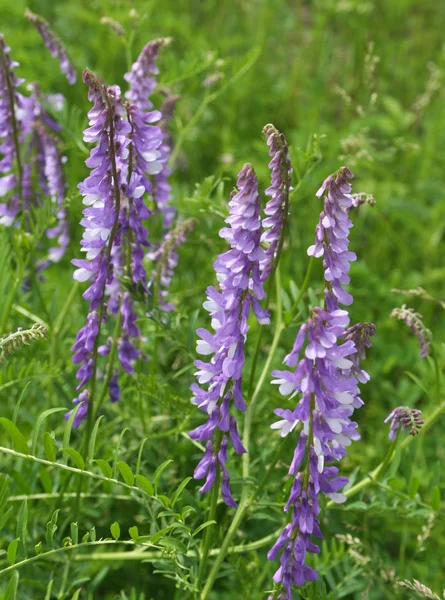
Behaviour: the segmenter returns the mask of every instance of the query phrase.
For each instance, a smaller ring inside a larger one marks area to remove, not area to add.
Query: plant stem
[[[201,588],[211,547],[212,541],[214,533],[211,525],[206,528],[203,544],[202,554],[199,566],[197,585],[198,594]],[[217,471],[215,481],[213,485],[210,499],[210,503],[208,520],[210,521],[215,520],[218,496],[219,491],[220,471],[218,464],[217,467]]]
[[[314,257],[311,255],[304,280],[298,296],[295,301],[292,310],[293,313],[298,310],[298,306],[308,288],[312,272],[314,262]]]

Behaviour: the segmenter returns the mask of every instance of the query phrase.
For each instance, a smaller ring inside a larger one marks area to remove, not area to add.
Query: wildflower
[[[110,30],[114,31],[117,35],[121,36],[125,35],[125,30],[121,24],[117,21],[113,19],[110,17],[105,16],[100,19],[100,23],[107,26]]]
[[[424,421],[420,417],[421,411],[417,409],[412,409],[406,406],[402,406],[394,409],[383,422],[387,423],[390,422],[389,440],[395,440],[396,438],[397,431],[400,427],[403,431],[410,430],[409,433],[412,437],[418,434]]]
[[[264,232],[260,241],[268,245],[265,256],[260,265],[262,282],[266,279],[274,268],[278,255],[289,208],[289,193],[291,189],[291,180],[292,166],[290,162],[287,142],[285,136],[276,129],[273,125],[269,124],[264,127],[263,131],[266,135],[269,154],[272,158],[269,164],[271,171],[271,184],[264,193],[271,198],[266,204],[265,211],[266,217],[263,221]]]
[[[407,308],[405,304],[402,307],[393,309],[390,315],[393,318],[404,321],[406,325],[410,328],[413,333],[417,336],[420,348],[420,357],[425,358],[429,353],[429,348],[432,335],[430,330],[426,328],[422,320],[422,315],[411,308]]]
[[[42,38],[44,44],[53,58],[57,58],[59,60],[61,71],[66,77],[69,83],[72,85],[76,82],[77,77],[75,69],[68,58],[66,50],[63,44],[57,35],[51,30],[47,21],[46,21],[40,16],[26,9],[25,14],[26,18],[34,25]]]
[[[226,220],[230,227],[221,229],[220,235],[230,243],[231,249],[219,256],[214,265],[219,283],[219,290],[214,287],[207,288],[207,300],[203,306],[210,313],[213,333],[205,329],[198,329],[197,353],[212,357],[208,363],[198,359],[195,364],[198,369],[196,373],[198,383],[192,384],[193,397],[191,401],[208,414],[207,422],[188,433],[192,439],[207,441],[206,452],[195,472],[195,478],[207,477],[201,491],[208,491],[214,484],[218,464],[222,471],[222,498],[228,506],[237,506],[230,492],[229,475],[226,466],[228,442],[228,434],[237,455],[245,452],[238,433],[236,418],[229,414],[231,402],[239,410],[244,411],[246,407],[242,393],[242,374],[245,358],[244,349],[248,328],[247,321],[251,308],[261,323],[269,323],[268,312],[260,308],[259,301],[265,296],[260,277],[259,263],[265,255],[260,247],[260,202],[256,176],[251,165],[245,165],[239,174],[237,183],[238,191],[233,191],[230,203],[230,215]],[[215,435],[217,428],[222,434]],[[209,440],[215,436],[215,441]]]
[[[169,311],[175,310],[175,306],[171,303],[167,301],[169,287],[178,263],[178,247],[184,243],[188,232],[193,228],[194,223],[194,219],[189,219],[179,223],[175,228],[167,233],[159,247],[154,251],[148,254],[148,257],[154,262],[155,266],[152,275],[151,285],[153,289],[154,301],[159,303],[160,310]]]
[[[312,536],[322,538],[319,519],[319,496],[321,492],[335,503],[346,502],[346,497],[341,491],[348,481],[346,477],[340,476],[338,467],[332,464],[341,460],[352,441],[359,439],[357,425],[351,418],[355,409],[364,404],[359,396],[358,381],[365,381],[370,378],[360,368],[359,360],[364,357],[375,329],[372,324],[360,324],[348,329],[349,321],[348,312],[340,308],[339,304],[351,304],[352,298],[342,286],[348,282],[349,261],[354,260],[356,256],[348,250],[348,234],[351,224],[346,214],[351,202],[348,179],[352,174],[345,167],[326,180],[317,195],[325,194],[324,207],[316,233],[316,243],[307,251],[311,255],[324,257],[325,292],[325,308],[316,307],[312,310],[308,319],[300,328],[291,352],[284,358],[284,363],[295,370],[279,370],[272,373],[282,395],[298,399],[294,408],[278,409],[274,413],[281,419],[270,426],[280,431],[283,437],[297,431],[299,436],[288,473],[294,477],[285,511],[291,513],[291,519],[268,554],[269,560],[275,560],[281,552],[280,566],[274,576],[274,581],[285,589],[280,596],[283,600],[292,599],[292,587],[317,579],[317,572],[306,563],[306,553],[319,553],[319,546],[312,540]]]
[[[48,332],[47,327],[44,325],[35,323],[31,329],[24,330],[20,327],[17,331],[9,335],[4,338],[0,338],[0,365],[6,360],[7,356],[12,354],[25,345],[30,345],[32,342],[47,338]]]
[[[122,367],[127,373],[134,373],[133,363],[140,354],[133,342],[140,336],[131,290],[148,294],[146,273],[143,262],[148,233],[142,223],[150,214],[144,203],[143,195],[152,188],[146,174],[156,174],[160,167],[158,160],[161,141],[161,129],[151,124],[157,117],[157,113],[143,112],[134,104],[122,102],[120,90],[117,86],[107,88],[99,82],[94,74],[87,69],[84,73],[84,81],[89,89],[88,97],[94,104],[89,113],[90,123],[84,134],[84,141],[96,143],[86,163],[93,171],[79,186],[86,206],[81,223],[85,229],[81,244],[86,258],[72,260],[77,269],[72,276],[79,281],[89,281],[89,286],[82,296],[90,302],[90,311],[85,328],[79,332],[74,351],[73,362],[82,364],[77,374],[80,389],[90,383],[94,390],[97,357],[109,354],[109,346],[99,346],[100,327],[108,314],[114,315],[120,325],[116,340],[117,354]],[[110,399],[115,402],[120,396],[114,374],[110,382]],[[90,397],[90,406],[94,400]]]
[[[352,203],[350,208],[356,208],[362,205],[363,204],[367,204],[371,206],[371,207],[375,206],[376,202],[373,195],[362,192],[361,193],[357,193],[351,194],[352,199]]]

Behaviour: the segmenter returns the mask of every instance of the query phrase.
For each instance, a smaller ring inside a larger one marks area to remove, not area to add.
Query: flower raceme
[[[81,223],[85,229],[81,243],[85,258],[72,260],[77,269],[74,274],[76,281],[89,281],[89,286],[82,296],[91,303],[86,325],[79,332],[74,348],[73,362],[81,364],[76,377],[79,381],[78,391],[90,383],[91,389],[89,399],[84,395],[81,402],[90,402],[94,393],[98,355],[114,355],[113,343],[98,346],[102,322],[111,314],[116,318],[118,333],[115,343],[122,368],[129,373],[133,373],[133,364],[139,353],[134,343],[139,337],[132,293],[136,291],[148,294],[147,277],[143,263],[148,234],[143,222],[151,215],[143,200],[144,194],[152,189],[148,176],[158,173],[161,168],[159,148],[162,138],[160,128],[151,124],[160,118],[158,111],[144,112],[136,105],[122,100],[120,89],[116,86],[105,87],[92,72],[86,69],[82,78],[88,87],[88,98],[94,104],[89,113],[90,124],[84,133],[84,141],[95,144],[85,164],[93,170],[79,187],[85,206]],[[108,380],[110,399],[119,398],[115,371],[110,358]],[[86,417],[87,411],[83,405],[77,414]],[[79,404],[80,396],[73,401]]]
[[[211,286],[207,290],[207,300],[203,307],[210,313],[213,332],[198,328],[197,352],[204,356],[211,356],[210,362],[199,360],[195,361],[197,381],[191,388],[193,393],[192,402],[207,414],[207,422],[188,433],[193,440],[207,441],[205,454],[195,470],[195,479],[207,478],[200,491],[205,492],[211,489],[217,477],[218,468],[222,473],[222,498],[228,506],[236,507],[229,485],[229,474],[226,466],[229,437],[237,455],[245,452],[238,433],[236,417],[230,414],[231,405],[243,412],[246,408],[242,392],[242,375],[245,359],[244,349],[248,328],[247,321],[250,311],[254,312],[260,323],[269,323],[268,311],[261,309],[259,302],[265,295],[260,278],[260,262],[265,256],[260,246],[261,230],[259,193],[256,175],[251,165],[246,164],[238,175],[237,188],[233,193],[229,204],[230,215],[225,222],[230,226],[221,230],[219,235],[229,242],[230,249],[219,256],[214,265],[220,289]]]
[[[308,254],[324,258],[325,306],[312,308],[308,320],[301,326],[291,352],[283,359],[286,365],[296,369],[273,371],[273,375],[282,395],[298,399],[294,408],[277,409],[274,413],[281,418],[270,427],[280,430],[282,437],[298,431],[298,440],[289,470],[293,480],[288,501],[284,510],[290,514],[290,521],[267,556],[274,561],[281,552],[280,566],[274,576],[275,583],[281,585],[280,600],[292,599],[292,585],[300,586],[317,578],[317,572],[306,563],[306,553],[319,553],[319,548],[311,536],[322,538],[319,519],[320,508],[319,501],[320,492],[338,504],[347,500],[341,492],[348,480],[340,475],[336,464],[346,453],[346,448],[359,437],[356,424],[352,419],[353,411],[364,404],[359,396],[358,382],[366,382],[370,376],[360,368],[360,359],[365,357],[365,349],[370,346],[370,339],[376,328],[368,323],[356,325],[348,329],[350,315],[338,304],[351,304],[353,298],[342,286],[349,282],[349,262],[356,257],[348,248],[348,233],[351,226],[347,212],[351,204],[349,179],[353,175],[345,167],[334,175],[326,179],[318,195],[324,195],[324,207],[316,233],[316,243],[308,249]]]

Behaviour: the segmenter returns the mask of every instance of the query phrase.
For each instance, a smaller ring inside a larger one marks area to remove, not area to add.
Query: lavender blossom
[[[431,331],[427,329],[422,320],[422,315],[411,308],[407,308],[405,304],[402,307],[393,309],[390,315],[391,317],[403,321],[410,328],[413,333],[417,336],[420,348],[420,357],[425,358],[429,353],[429,348],[432,336]]]
[[[274,270],[279,251],[289,207],[289,193],[291,189],[291,180],[292,166],[290,162],[287,142],[285,136],[276,129],[273,125],[269,124],[264,127],[263,131],[266,135],[269,154],[272,158],[269,164],[271,171],[271,184],[264,193],[271,198],[266,204],[265,211],[266,217],[263,221],[263,226],[265,230],[260,240],[267,245],[265,256],[260,265],[262,281],[266,280],[270,273]]]
[[[120,325],[116,340],[117,354],[123,370],[130,374],[134,373],[133,364],[140,354],[134,342],[141,336],[136,323],[137,317],[131,292],[148,293],[146,272],[143,263],[148,233],[142,222],[151,215],[143,200],[144,194],[152,188],[146,174],[156,174],[160,168],[158,149],[162,140],[160,128],[151,124],[159,118],[159,112],[142,112],[136,105],[122,102],[120,90],[117,86],[105,87],[90,70],[84,70],[84,80],[89,89],[89,98],[94,104],[89,113],[90,125],[84,132],[84,141],[96,143],[86,163],[93,171],[79,186],[86,206],[81,223],[85,229],[81,245],[87,257],[71,261],[78,267],[73,276],[77,281],[89,281],[89,286],[82,296],[90,302],[90,311],[98,311],[98,329],[92,350],[74,355],[73,362],[83,362],[76,377],[80,380],[79,389],[90,383],[94,390],[97,357],[110,354],[110,345],[99,345],[100,328],[107,315],[114,315]],[[110,401],[116,401],[120,396],[115,371],[109,383]]]
[[[65,47],[57,35],[51,30],[47,21],[46,21],[40,16],[26,9],[25,14],[26,18],[34,25],[42,38],[45,46],[48,50],[53,58],[57,58],[59,61],[61,70],[71,85],[75,84],[77,77],[76,72],[74,67],[69,60],[67,54]]]
[[[205,329],[198,329],[197,353],[206,356],[212,355],[210,362],[196,361],[198,383],[192,385],[193,396],[192,403],[208,414],[207,422],[188,433],[193,440],[207,441],[206,452],[195,470],[195,479],[207,478],[200,491],[205,492],[211,489],[215,481],[218,467],[222,470],[222,497],[227,506],[237,506],[230,491],[229,476],[226,465],[229,435],[236,454],[246,452],[239,437],[236,418],[229,413],[232,401],[236,409],[244,411],[246,407],[242,393],[242,374],[245,358],[244,349],[248,328],[247,321],[251,308],[260,323],[269,323],[268,313],[260,307],[259,302],[265,295],[260,278],[259,264],[265,255],[260,246],[260,202],[256,175],[251,165],[245,165],[239,174],[237,183],[238,191],[234,191],[229,204],[230,216],[225,220],[231,227],[221,229],[220,235],[230,243],[231,249],[220,255],[214,264],[219,284],[219,290],[212,286],[207,289],[207,300],[203,306],[210,313],[213,333]],[[215,433],[218,428],[222,434]]]
[[[20,158],[19,138],[20,132],[17,120],[17,112],[21,104],[21,95],[18,91],[18,87],[22,81],[16,77],[14,70],[18,64],[10,58],[10,50],[5,41],[4,36],[0,33],[0,157],[0,197],[10,196],[7,204],[0,204],[0,224],[11,225],[14,221],[20,209],[20,197],[22,181],[22,170]],[[17,167],[17,175],[14,171],[15,166]]]
[[[420,417],[421,411],[417,409],[412,409],[406,406],[402,406],[394,409],[384,421],[386,423],[390,422],[389,440],[395,440],[399,427],[403,431],[410,430],[409,433],[412,437],[418,434],[424,421]]]
[[[176,309],[175,305],[167,301],[169,287],[178,263],[178,247],[182,245],[185,241],[187,233],[193,228],[194,223],[194,219],[188,219],[180,223],[172,230],[167,233],[159,247],[147,256],[156,264],[152,274],[151,286],[153,290],[154,298],[154,302],[159,304],[159,308],[164,311],[171,311]]]
[[[321,550],[311,537],[322,538],[319,519],[319,496],[320,492],[336,503],[346,502],[346,496],[340,492],[349,480],[339,475],[339,468],[332,463],[341,460],[352,441],[359,439],[356,423],[351,420],[354,410],[362,406],[357,381],[366,381],[370,377],[360,368],[359,359],[363,358],[375,329],[372,324],[362,324],[346,329],[349,324],[348,311],[339,308],[339,303],[350,304],[353,298],[344,290],[343,285],[348,282],[349,261],[356,258],[348,249],[348,234],[351,224],[346,214],[351,202],[347,178],[353,176],[345,167],[327,179],[318,195],[325,193],[324,208],[316,233],[316,244],[308,250],[309,254],[324,257],[325,284],[325,308],[316,307],[312,310],[308,320],[301,326],[291,351],[283,360],[288,367],[296,366],[295,370],[273,371],[274,382],[283,396],[298,397],[295,408],[277,409],[274,413],[281,418],[271,426],[284,436],[299,430],[298,441],[289,470],[294,479],[285,511],[290,513],[291,519],[268,554],[269,560],[275,560],[281,552],[280,565],[273,580],[284,588],[280,596],[283,600],[292,600],[292,587],[317,579],[317,572],[306,563],[307,553],[317,553]]]
[[[160,38],[149,42],[145,45],[136,61],[133,65],[130,72],[125,74],[124,79],[129,83],[130,89],[124,96],[131,102],[136,105],[142,110],[148,110],[152,109],[153,105],[149,99],[158,85],[155,77],[159,72],[156,62],[161,48],[170,42],[170,38]]]

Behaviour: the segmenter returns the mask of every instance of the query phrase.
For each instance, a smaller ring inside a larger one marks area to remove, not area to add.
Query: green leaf
[[[33,432],[31,446],[31,454],[36,455],[38,440],[39,433],[42,425],[46,418],[52,414],[60,412],[66,412],[66,407],[55,408],[49,409],[40,414],[38,418],[35,426]],[[67,446],[68,444],[63,443]]]
[[[87,543],[89,540],[90,536],[90,532],[87,532],[82,538],[82,542],[85,543]]]
[[[154,491],[153,487],[151,483],[145,476],[137,474],[135,478],[137,484],[140,489],[146,494],[151,497],[154,495]]]
[[[190,477],[185,478],[178,487],[174,494],[172,498],[171,503],[172,509],[184,490],[188,483],[194,478]]]
[[[434,486],[431,493],[431,500],[430,500],[432,508],[437,512],[440,508],[441,500],[441,496],[440,489],[438,486]]]
[[[135,541],[138,539],[139,535],[137,526],[133,526],[129,528],[129,534],[131,538]]]
[[[144,438],[141,444],[139,449],[136,467],[136,474],[137,476],[140,472],[141,462],[142,458],[142,454],[145,444],[148,440],[150,438]]]
[[[168,537],[161,539],[159,543],[160,545],[165,547],[170,548],[182,554],[186,554],[187,552],[187,548],[184,543],[175,538],[166,538]]]
[[[160,530],[153,535],[151,537],[151,542],[154,544],[158,543],[158,541],[162,539],[166,533],[167,534],[170,530],[171,532],[171,526],[165,528]]]
[[[16,600],[19,580],[19,573],[17,570],[12,573],[11,579],[10,579],[6,588],[5,593],[2,600]]]
[[[13,441],[14,447],[16,451],[28,455],[29,453],[28,446],[26,440],[23,435],[14,423],[5,417],[0,417],[0,423]]]
[[[110,526],[110,530],[112,537],[116,540],[118,540],[120,537],[120,527],[118,523],[116,522],[115,522]]]
[[[72,448],[61,448],[62,452],[69,455],[75,464],[79,469],[84,470],[85,468],[85,464],[84,460],[78,451]]]
[[[96,531],[94,526],[90,529],[89,533],[89,537],[90,535],[91,542],[95,542],[96,540]]]
[[[50,549],[54,549],[54,534],[57,529],[57,524],[58,514],[60,509],[56,509],[53,514],[50,521],[46,524],[46,539],[47,545]]]
[[[114,478],[118,478],[117,477],[118,465],[117,467],[119,453],[122,440],[125,434],[125,433],[130,430],[128,428],[124,428],[119,437],[115,452],[113,464],[113,474]]]
[[[111,479],[113,474],[111,467],[108,462],[102,459],[95,459],[94,461],[100,469],[105,477]]]
[[[154,475],[154,485],[155,493],[157,493],[157,485],[160,477],[162,473],[173,461],[172,459],[168,459],[157,468]]]
[[[201,531],[209,526],[216,524],[216,521],[214,520],[210,520],[203,523],[195,529],[191,535],[192,535],[192,537],[196,535]]]
[[[78,543],[78,524],[77,522],[73,522],[70,527],[70,531],[73,545],[77,545]]]
[[[412,374],[411,372],[405,371],[405,373],[418,387],[424,391],[427,396],[431,397],[431,394],[416,375]]]
[[[135,479],[133,474],[128,464],[120,460],[117,464],[122,477],[127,485],[132,486],[134,485],[134,481]]]
[[[42,541],[38,542],[34,547],[35,553],[37,555],[41,554],[43,547]]]
[[[17,519],[17,523],[16,536],[20,539],[21,543],[21,547],[23,551],[25,558],[27,558],[27,533],[28,513],[28,509],[27,500],[25,499],[21,505],[19,511]]]
[[[47,432],[45,432],[43,440],[44,449],[46,458],[51,462],[55,462],[56,458],[57,452],[54,441],[51,435]]]
[[[413,499],[416,495],[418,491],[420,486],[420,479],[414,476],[411,481],[409,487],[408,491],[408,495]]]
[[[73,423],[76,415],[78,411],[81,407],[83,403],[80,403],[74,407],[72,412],[65,425],[62,444],[64,448],[70,447],[69,446],[70,440]]]
[[[20,408],[21,404],[24,398],[26,391],[31,383],[33,382],[29,381],[28,381],[25,386],[20,395],[19,399],[16,404],[13,416],[12,421],[15,425],[17,422],[18,415]]]
[[[7,559],[10,565],[14,565],[15,563],[16,556],[19,543],[20,540],[18,538],[10,542],[7,549]]]
[[[72,600],[78,600],[80,596],[80,594],[82,590],[82,588],[78,588],[80,589],[76,590],[71,599]]]
[[[100,426],[101,421],[104,417],[104,415],[100,415],[97,419],[92,432],[89,442],[88,446],[87,465],[93,459],[95,450],[96,443],[96,439],[98,434],[99,424]]]

